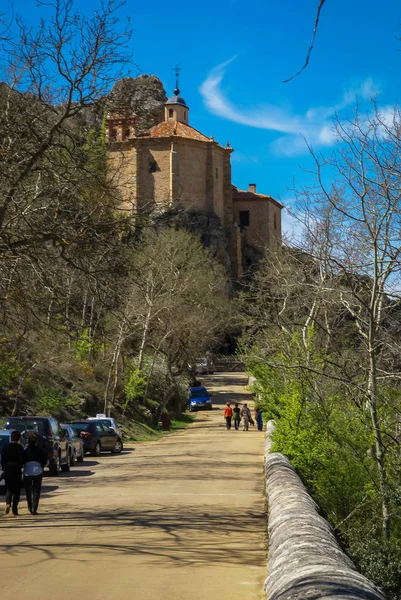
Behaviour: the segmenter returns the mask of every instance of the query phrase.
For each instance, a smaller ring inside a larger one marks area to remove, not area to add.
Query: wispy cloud
[[[328,146],[334,143],[335,138],[330,121],[331,117],[355,103],[356,99],[370,99],[378,95],[379,89],[372,79],[366,79],[362,83],[343,92],[342,96],[338,102],[331,106],[319,106],[308,109],[305,114],[298,115],[274,105],[265,105],[257,107],[239,107],[232,103],[225,95],[221,87],[227,68],[237,57],[235,56],[225,62],[214,67],[200,87],[200,92],[207,107],[211,113],[240,124],[252,127],[274,131],[285,134],[273,142],[272,147],[275,152],[289,156],[302,153],[307,150],[304,138],[311,144],[321,146]]]
[[[259,156],[250,155],[243,153],[239,151],[235,151],[231,158],[231,162],[233,163],[246,164],[258,164],[262,161],[261,160]]]

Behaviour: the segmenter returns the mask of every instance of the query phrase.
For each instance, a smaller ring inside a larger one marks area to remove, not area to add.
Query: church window
[[[245,227],[249,226],[250,222],[250,213],[251,212],[247,211],[242,210],[244,211],[239,211],[239,224],[241,229],[243,229]]]
[[[113,141],[113,142],[117,140],[117,131],[116,129],[112,129],[111,132],[111,141]]]
[[[169,109],[169,118],[172,118],[174,115],[174,113],[173,109]]]
[[[155,173],[157,170],[157,162],[155,161],[151,161],[149,164],[149,173]]]
[[[277,221],[276,214],[274,214],[274,228],[276,231],[277,227]]]
[[[125,131],[125,137],[127,140],[130,136],[130,130],[128,127]]]

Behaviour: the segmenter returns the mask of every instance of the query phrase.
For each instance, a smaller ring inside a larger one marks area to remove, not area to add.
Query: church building
[[[122,209],[137,214],[165,210],[170,207],[181,207],[190,212],[217,216],[223,228],[231,261],[233,277],[239,278],[243,276],[242,249],[245,243],[259,252],[281,241],[281,213],[282,205],[269,196],[257,193],[255,184],[250,184],[248,191],[239,190],[231,183],[231,154],[233,150],[228,143],[223,148],[212,136],[208,137],[189,124],[189,108],[180,94],[177,83],[174,95],[167,100],[164,109],[164,120],[144,132],[137,132],[135,115],[108,115],[106,129],[106,139],[109,145],[109,155],[115,180],[121,191],[124,202]]]

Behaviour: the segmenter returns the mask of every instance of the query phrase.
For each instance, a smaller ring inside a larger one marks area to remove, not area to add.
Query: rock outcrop
[[[154,75],[142,75],[136,78],[127,77],[118,81],[114,86],[108,98],[107,104],[110,112],[126,116],[136,115],[137,119],[137,133],[143,133],[164,120],[164,105],[167,100],[166,92],[160,79]]]

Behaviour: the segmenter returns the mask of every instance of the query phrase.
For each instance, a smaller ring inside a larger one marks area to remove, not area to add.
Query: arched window
[[[173,109],[169,109],[169,118],[172,118],[174,115],[174,113]]]

